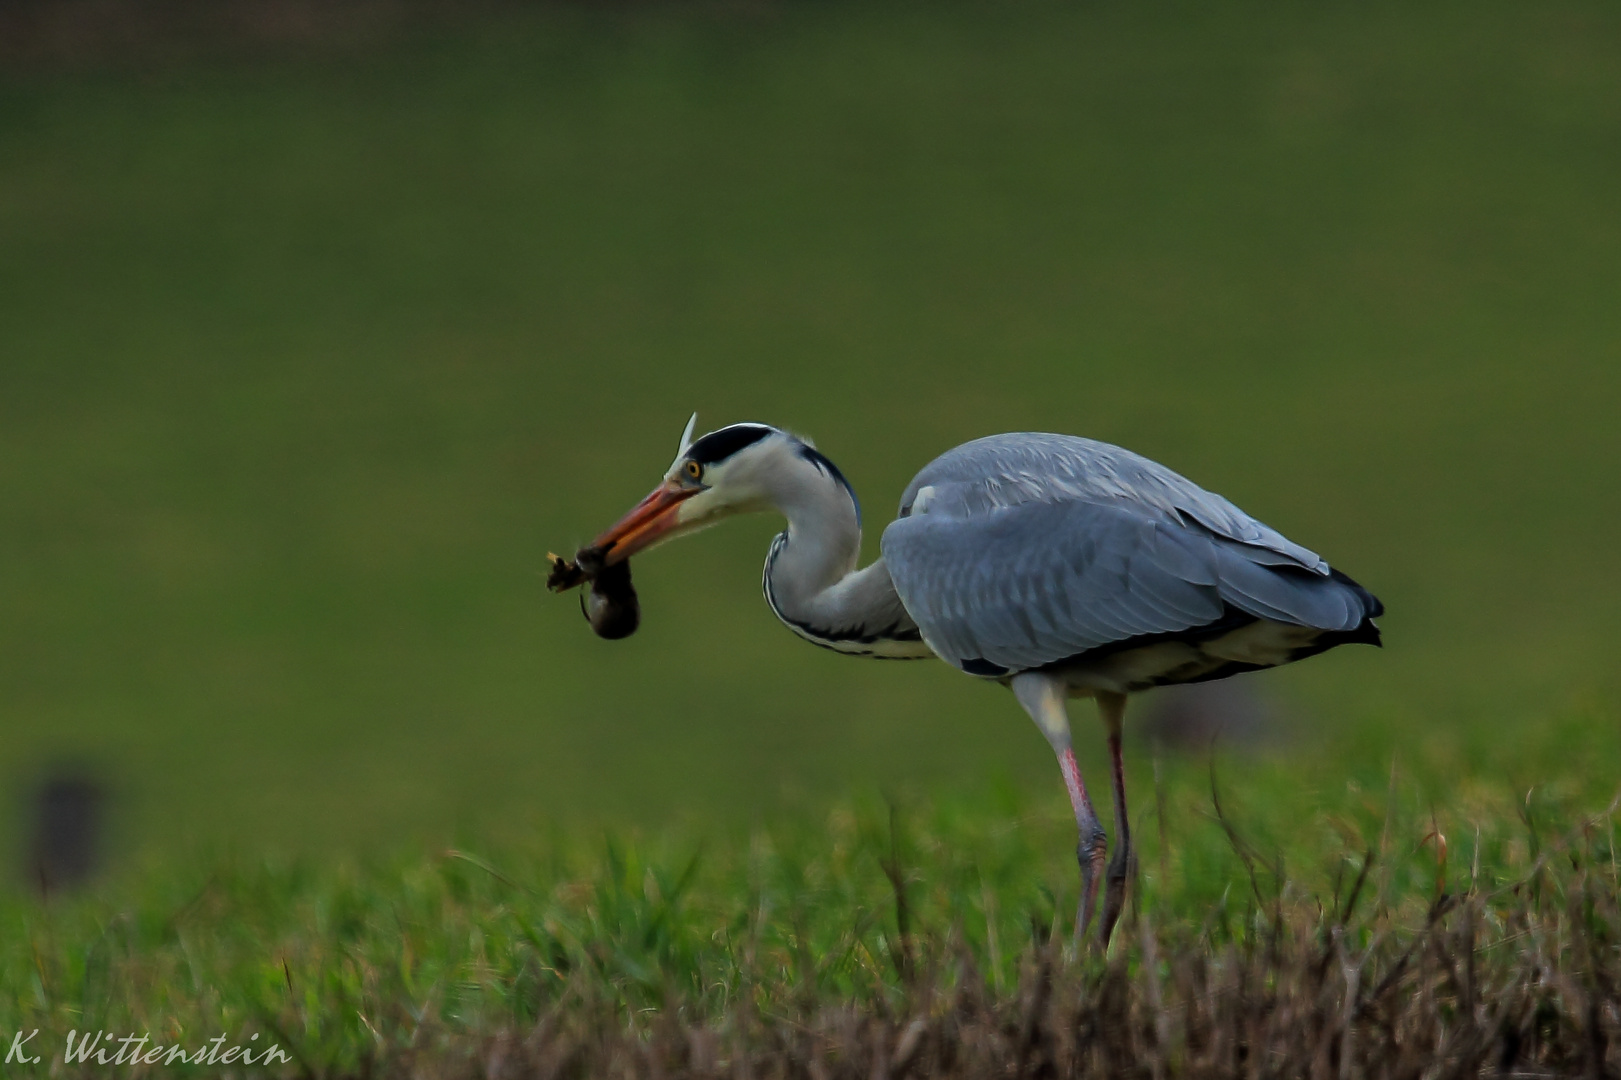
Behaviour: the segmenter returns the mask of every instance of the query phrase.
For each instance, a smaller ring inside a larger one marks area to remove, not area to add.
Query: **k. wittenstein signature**
[[[268,1065],[291,1062],[291,1057],[276,1044],[258,1045],[259,1033],[250,1034],[244,1042],[226,1046],[227,1035],[223,1033],[199,1046],[188,1046],[178,1043],[163,1045],[155,1042],[149,1034],[118,1035],[112,1032],[80,1032],[68,1031],[59,1061],[64,1064],[132,1065],[209,1064],[235,1064]],[[35,1041],[41,1032],[36,1028],[30,1032],[16,1032],[3,1064],[41,1064],[49,1053],[49,1048]]]

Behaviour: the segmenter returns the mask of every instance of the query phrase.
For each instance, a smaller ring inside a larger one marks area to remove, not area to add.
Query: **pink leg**
[[[1081,879],[1081,896],[1077,911],[1075,935],[1078,941],[1090,925],[1095,908],[1097,892],[1107,853],[1107,838],[1096,816],[1073,753],[1065,703],[1069,693],[1068,687],[1058,678],[1037,672],[1026,672],[1014,677],[1009,684],[1019,702],[1046,736],[1058,759],[1079,831],[1077,854]]]
[[[1072,749],[1067,746],[1058,754],[1060,765],[1073,808],[1079,832],[1077,855],[1081,878],[1081,895],[1077,911],[1075,935],[1078,940],[1084,935],[1093,917],[1099,880],[1102,873],[1107,852],[1107,838],[1097,818],[1078,768]]]

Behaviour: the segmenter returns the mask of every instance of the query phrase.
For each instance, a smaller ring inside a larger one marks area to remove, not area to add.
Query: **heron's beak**
[[[703,488],[687,488],[666,480],[656,488],[619,521],[595,540],[593,546],[603,550],[605,565],[614,565],[647,548],[675,529],[678,525],[677,510],[682,502],[700,492]]]

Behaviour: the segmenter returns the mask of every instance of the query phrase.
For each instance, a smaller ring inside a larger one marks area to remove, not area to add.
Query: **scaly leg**
[[[1099,880],[1103,873],[1108,846],[1107,837],[1095,814],[1071,748],[1066,747],[1059,756],[1060,764],[1076,818],[1079,834],[1077,857],[1081,878],[1081,896],[1077,909],[1075,934],[1077,941],[1085,934],[1095,911]]]
[[[1067,688],[1059,679],[1036,673],[1026,673],[1014,677],[1010,682],[1016,697],[1047,738],[1057,756],[1079,830],[1077,854],[1081,880],[1081,894],[1077,910],[1075,934],[1077,941],[1083,936],[1093,917],[1097,893],[1107,851],[1107,838],[1096,816],[1073,753],[1066,709]]]
[[[1116,693],[1098,693],[1097,698],[1100,712],[1107,731],[1110,756],[1114,814],[1118,844],[1107,870],[1105,897],[1101,927],[1102,945],[1106,950],[1113,929],[1123,910],[1128,879],[1131,875],[1134,859],[1127,812],[1121,741],[1122,720],[1126,701],[1125,695]]]

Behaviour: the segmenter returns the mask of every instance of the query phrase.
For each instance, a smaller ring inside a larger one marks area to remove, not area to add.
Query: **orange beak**
[[[684,501],[700,492],[702,488],[686,488],[667,481],[654,490],[621,519],[596,539],[593,546],[603,551],[605,565],[616,565],[650,546],[677,527],[677,507]]]

